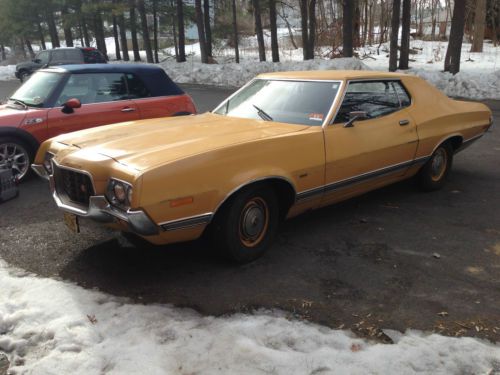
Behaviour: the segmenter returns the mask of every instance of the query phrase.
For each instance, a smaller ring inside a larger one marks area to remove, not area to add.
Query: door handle
[[[404,120],[400,120],[399,123],[400,126],[405,126],[409,124],[410,122],[409,120],[405,119]]]
[[[121,112],[131,112],[135,111],[135,108],[126,107],[122,109]]]

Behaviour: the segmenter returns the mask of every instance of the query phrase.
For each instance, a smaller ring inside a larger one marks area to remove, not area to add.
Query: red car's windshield
[[[64,76],[62,74],[49,72],[36,72],[9,98],[13,102],[17,101],[29,106],[38,107],[42,107],[47,98],[48,98]]]

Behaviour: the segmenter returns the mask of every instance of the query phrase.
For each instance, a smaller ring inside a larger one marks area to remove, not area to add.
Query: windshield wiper
[[[13,98],[9,98],[9,100],[23,107],[23,109],[28,109],[28,105],[24,102],[18,99]]]
[[[258,114],[263,120],[268,121],[273,121],[273,118],[263,110],[255,105],[252,104],[252,106],[259,112],[257,112]]]

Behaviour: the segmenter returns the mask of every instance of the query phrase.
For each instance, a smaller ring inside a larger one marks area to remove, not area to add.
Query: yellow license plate
[[[64,218],[64,222],[69,229],[73,232],[75,233],[79,233],[80,231],[79,225],[78,216],[68,213],[65,212],[63,218]]]

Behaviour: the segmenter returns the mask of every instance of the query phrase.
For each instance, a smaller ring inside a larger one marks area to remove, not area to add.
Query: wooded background
[[[380,45],[390,41],[389,70],[408,69],[411,37],[428,40],[450,40],[444,63],[444,70],[456,73],[460,70],[460,53],[464,37],[472,43],[471,52],[481,52],[486,37],[496,46],[500,36],[500,0],[256,0],[65,0],[0,0],[0,58],[5,61],[9,52],[27,57],[35,54],[33,44],[45,50],[49,40],[53,48],[61,46],[61,40],[67,46],[73,46],[76,40],[83,46],[94,46],[107,55],[105,37],[113,37],[115,42],[114,55],[117,60],[141,61],[140,50],[145,50],[147,63],[159,62],[161,48],[173,45],[176,61],[186,62],[186,44],[199,41],[202,63],[216,63],[216,50],[222,46],[233,49],[235,63],[240,61],[239,43],[243,37],[256,36],[259,61],[266,61],[265,32],[270,34],[271,61],[280,61],[278,26],[288,31],[287,39],[292,48],[302,48],[304,61],[319,56],[319,47],[328,47],[328,53],[322,58],[349,57],[355,55],[356,48],[367,45]],[[197,30],[196,40],[187,40],[186,28],[195,26]]]

